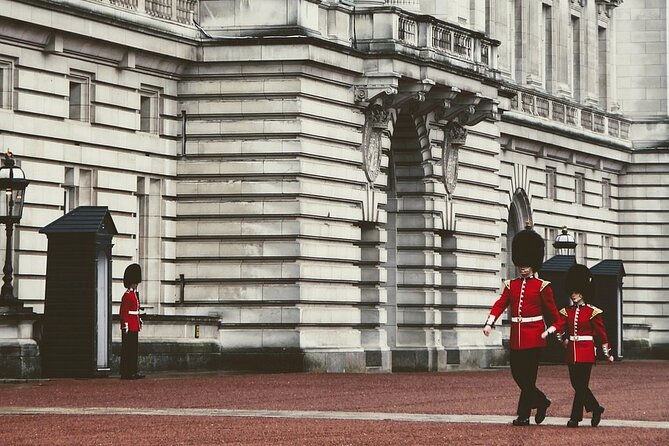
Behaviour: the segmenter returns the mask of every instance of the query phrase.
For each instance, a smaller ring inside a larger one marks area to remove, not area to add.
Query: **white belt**
[[[593,340],[593,336],[589,336],[585,335],[587,336],[570,336],[569,339],[571,341],[591,341]]]
[[[127,313],[131,315],[139,315],[139,311],[128,311]]]
[[[534,322],[543,320],[543,316],[534,316],[532,317],[512,317],[510,321],[518,323],[530,322]]]

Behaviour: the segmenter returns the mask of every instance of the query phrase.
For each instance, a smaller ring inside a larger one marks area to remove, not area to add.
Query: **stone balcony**
[[[631,121],[618,115],[597,110],[550,96],[528,91],[517,91],[516,95],[511,99],[511,110],[535,118],[556,123],[593,134],[597,134],[630,142]]]
[[[223,0],[215,1],[201,0],[199,14],[201,26],[214,38],[274,36],[306,36],[323,39],[363,51],[376,54],[380,53],[413,56],[425,61],[430,60],[447,63],[490,76],[495,76],[498,41],[487,37],[482,33],[444,22],[429,15],[413,12],[415,2],[406,0],[387,0],[383,2],[360,2],[354,7],[349,3],[320,0],[255,0],[251,3],[237,0]]]
[[[417,14],[393,7],[379,7],[355,12],[355,47],[373,53],[392,51],[396,53],[416,56],[423,60],[436,60],[478,72],[485,72],[492,77],[496,68],[496,55],[499,42],[480,33],[438,20],[432,16]]]
[[[84,0],[89,2],[107,4],[114,7],[133,11],[139,14],[145,14],[152,17],[184,24],[192,25],[194,20],[198,19],[199,0]]]
[[[238,0],[39,0],[43,2],[90,10],[94,7],[97,14],[108,14],[117,18],[133,14],[142,19],[153,19],[202,29],[202,38],[221,39],[235,37],[304,36],[326,40],[367,52],[402,54],[442,62],[495,77],[497,41],[477,32],[438,20],[431,16],[415,13],[415,0],[390,0],[375,2],[362,2],[354,7],[348,2],[317,0],[255,0],[251,2]]]

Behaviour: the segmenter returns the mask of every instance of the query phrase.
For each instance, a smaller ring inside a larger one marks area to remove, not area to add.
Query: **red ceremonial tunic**
[[[515,350],[542,347],[547,345],[546,340],[541,338],[541,334],[546,329],[542,314],[546,313],[551,319],[551,323],[559,319],[550,282],[533,277],[525,279],[520,278],[504,281],[504,289],[500,297],[492,307],[488,321],[494,323],[508,306],[510,310],[511,322],[510,347]]]
[[[131,332],[139,332],[141,328],[139,313],[140,307],[139,299],[137,293],[132,289],[128,289],[123,295],[119,313],[121,328],[125,328]]]
[[[558,333],[566,332],[564,336],[568,338],[566,362],[570,364],[577,363],[595,363],[595,340],[601,345],[608,344],[608,339],[603,321],[601,315],[603,311],[589,304],[584,304],[560,309],[560,317],[557,322],[553,325]]]

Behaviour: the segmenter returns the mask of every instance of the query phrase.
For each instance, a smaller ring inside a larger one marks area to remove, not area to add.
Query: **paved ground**
[[[464,372],[380,374],[277,374],[255,375],[205,374],[156,374],[139,381],[122,381],[117,378],[83,380],[63,379],[0,383],[0,445],[123,445],[127,444],[152,445],[367,445],[510,445],[568,444],[669,445],[669,361],[625,361],[611,365],[602,363],[594,368],[591,388],[606,410],[601,426],[592,429],[587,418],[577,430],[565,428],[572,397],[566,367],[561,365],[541,366],[538,384],[553,401],[548,418],[541,426],[511,427],[518,393],[508,369]]]

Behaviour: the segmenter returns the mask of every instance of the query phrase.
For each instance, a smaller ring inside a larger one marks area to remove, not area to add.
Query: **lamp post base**
[[[33,314],[32,308],[28,307],[25,307],[23,302],[17,299],[11,300],[0,299],[0,315],[7,314]]]
[[[41,377],[41,370],[40,349],[34,335],[35,324],[39,316],[29,308],[14,306],[0,306],[0,379],[35,379]]]

